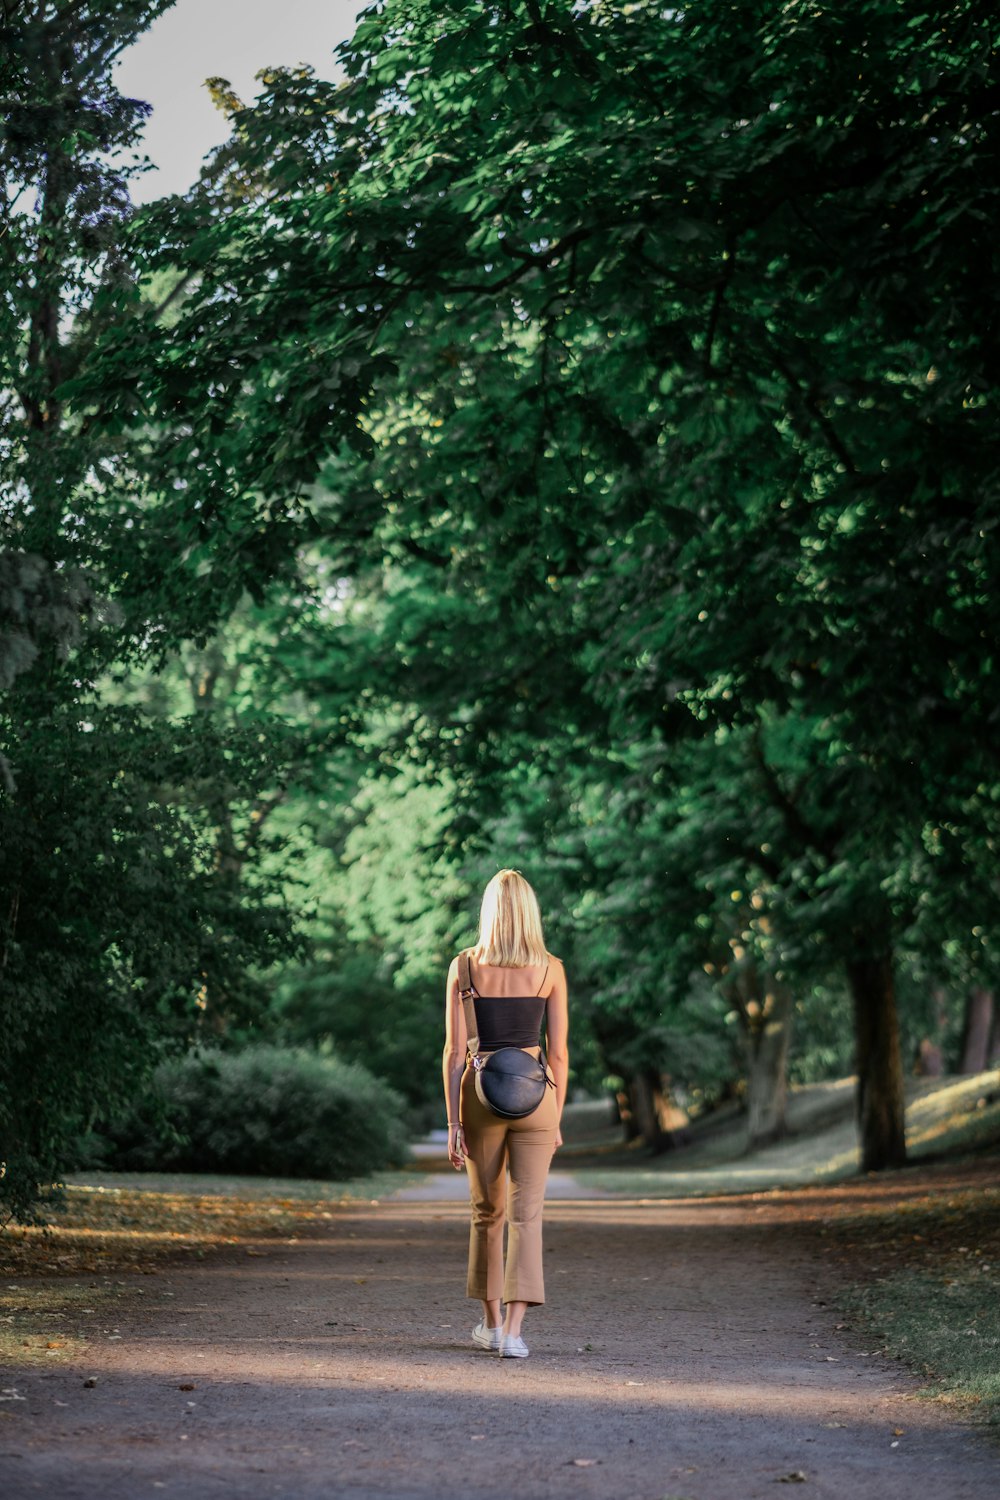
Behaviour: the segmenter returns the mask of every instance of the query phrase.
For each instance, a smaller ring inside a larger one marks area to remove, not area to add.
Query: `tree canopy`
[[[863,1165],[898,1165],[905,1153],[897,986],[993,985],[996,966],[995,529],[998,515],[992,226],[998,188],[994,54],[982,8],[962,0],[915,15],[889,0],[777,8],[709,0],[693,9],[544,0],[478,5],[389,0],[366,11],[341,54],[346,84],[283,68],[261,74],[261,96],[246,106],[215,80],[233,135],[189,194],[144,209],[116,241],[129,273],[94,295],[70,342],[97,331],[51,389],[74,418],[72,476],[89,542],[66,560],[99,561],[126,626],[115,634],[117,660],[159,664],[252,607],[259,659],[315,750],[290,795],[315,797],[319,765],[346,799],[333,825],[370,829],[370,861],[402,860],[415,905],[367,880],[360,927],[352,893],[332,925],[406,984],[425,983],[462,927],[462,892],[498,861],[528,865],[579,968],[593,1056],[609,1070],[697,1075],[699,1015],[705,1075],[760,1063],[762,1038],[822,993],[854,1030]],[[374,833],[399,792],[428,845]],[[742,1029],[744,1060],[723,1039],[726,1014]],[[94,444],[106,455],[107,478],[94,481]],[[427,964],[397,955],[412,940]]]

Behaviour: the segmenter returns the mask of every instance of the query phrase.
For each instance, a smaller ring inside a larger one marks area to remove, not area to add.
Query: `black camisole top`
[[[539,1045],[542,1021],[544,1017],[547,999],[539,994],[532,996],[484,996],[479,993],[470,972],[470,981],[473,986],[473,999],[481,1051],[494,1051],[502,1047],[532,1048]]]

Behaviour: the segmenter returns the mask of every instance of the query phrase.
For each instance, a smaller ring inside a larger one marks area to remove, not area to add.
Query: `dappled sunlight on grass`
[[[730,1163],[714,1168],[688,1171],[676,1169],[670,1171],[656,1170],[581,1168],[572,1174],[582,1185],[630,1197],[664,1198],[713,1196],[752,1193],[779,1187],[791,1187],[819,1181],[835,1182],[851,1175],[857,1170],[857,1153],[853,1152],[831,1157],[828,1161],[799,1172],[778,1170],[772,1165],[744,1166]]]
[[[127,1190],[147,1194],[179,1194],[187,1198],[193,1194],[207,1198],[238,1198],[247,1202],[268,1201],[288,1202],[326,1200],[338,1203],[364,1202],[392,1191],[401,1184],[413,1182],[414,1172],[408,1168],[373,1173],[364,1177],[340,1182],[317,1179],[168,1172],[92,1172],[66,1175],[65,1185],[98,1192]]]
[[[1000,1143],[1000,1069],[970,1077],[938,1081],[938,1086],[932,1092],[914,1101],[907,1110],[907,1144],[917,1158],[948,1151],[969,1150]]]
[[[745,1119],[735,1114],[716,1127],[710,1115],[693,1124],[691,1144],[639,1163],[635,1147],[597,1165],[575,1165],[569,1156],[563,1164],[581,1184],[618,1195],[666,1198],[753,1192],[840,1182],[856,1175],[859,1167],[852,1078],[791,1091],[788,1137],[749,1153],[745,1150]],[[908,1080],[907,1141],[913,1160],[987,1148],[1000,1142],[1000,1071],[994,1070],[969,1078]]]
[[[137,1174],[116,1180],[111,1174],[67,1184],[63,1204],[53,1200],[48,1209],[49,1222],[43,1227],[8,1227],[0,1237],[0,1272],[7,1274],[71,1275],[107,1271],[145,1271],[172,1255],[202,1256],[224,1247],[262,1240],[325,1232],[339,1209],[362,1202],[376,1202],[404,1182],[412,1183],[412,1174],[382,1173],[347,1184],[240,1178],[204,1178],[174,1174],[167,1178]]]
[[[86,1285],[64,1281],[41,1284],[20,1278],[0,1288],[0,1363],[19,1366],[58,1363],[76,1358],[87,1348],[87,1332],[99,1329],[111,1321],[103,1316],[113,1296],[112,1284],[106,1277],[102,1283],[93,1281]]]

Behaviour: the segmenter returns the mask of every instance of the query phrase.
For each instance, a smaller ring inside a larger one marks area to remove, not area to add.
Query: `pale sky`
[[[204,155],[229,135],[225,118],[211,103],[203,80],[217,75],[228,79],[239,97],[249,102],[258,90],[253,74],[271,65],[311,64],[320,76],[335,77],[333,50],[353,33],[356,15],[364,8],[364,0],[178,0],[122,57],[115,76],[122,93],[145,100],[154,108],[145,132],[145,151],[158,168],[132,181],[132,199],[140,203],[168,193],[185,191],[196,178]]]

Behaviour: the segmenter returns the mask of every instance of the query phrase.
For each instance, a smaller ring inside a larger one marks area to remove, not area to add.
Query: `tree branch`
[[[712,353],[718,329],[720,317],[726,293],[735,273],[736,261],[736,242],[732,236],[727,234],[723,259],[723,270],[715,290],[708,325],[704,355],[704,368],[706,375],[712,374]]]
[[[767,763],[762,744],[762,730],[759,722],[751,737],[752,754],[773,803],[780,813],[788,831],[796,842],[806,848],[813,848],[825,854],[829,858],[833,858],[836,852],[836,841],[822,836],[802,814],[795,800],[787,793],[774,769]]]

